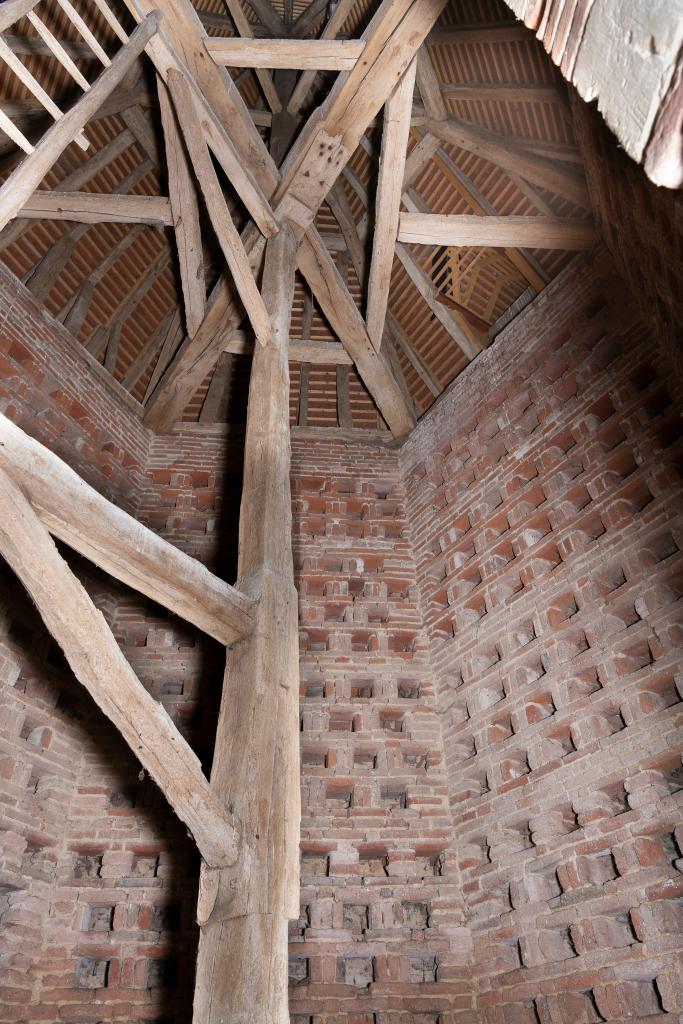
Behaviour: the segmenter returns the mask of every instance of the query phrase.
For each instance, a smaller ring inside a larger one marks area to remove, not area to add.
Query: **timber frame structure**
[[[35,14],[36,0],[8,0],[0,10],[0,31],[25,16],[84,93],[63,115],[3,41],[0,53],[55,121],[39,139],[29,139],[3,111],[1,127],[25,154],[0,189],[0,229],[36,217],[173,227],[184,306],[154,343],[167,351],[148,389],[145,423],[159,431],[170,430],[222,353],[253,351],[246,433],[237,582],[231,587],[98,495],[59,459],[4,417],[0,421],[0,551],[25,586],[76,675],[120,732],[192,834],[202,858],[198,919],[201,928],[195,994],[195,1024],[286,1024],[287,1010],[287,923],[299,915],[299,793],[297,603],[291,549],[289,362],[294,357],[306,365],[335,357],[342,427],[350,423],[343,372],[353,365],[395,439],[405,439],[417,421],[414,405],[405,388],[397,353],[401,349],[431,390],[435,386],[387,307],[395,254],[430,310],[469,362],[489,343],[488,324],[478,322],[454,300],[443,301],[410,246],[495,247],[505,251],[532,289],[541,290],[545,276],[527,250],[543,247],[575,252],[595,244],[592,221],[541,209],[539,216],[498,216],[470,190],[473,215],[431,213],[411,185],[444,142],[486,156],[538,188],[550,185],[578,206],[586,206],[584,181],[571,164],[519,149],[484,129],[474,129],[447,112],[425,43],[447,0],[382,0],[359,40],[336,38],[353,2],[340,0],[319,39],[257,37],[238,2],[226,1],[238,35],[211,39],[189,0],[124,0],[135,27],[129,32],[104,0],[94,0],[92,8],[113,30],[121,46],[111,60],[69,0],[58,2],[104,68],[95,82],[86,82],[66,49]],[[125,661],[109,628],[55,546],[53,537],[216,638],[229,649],[212,776],[207,780],[192,750]],[[54,191],[38,188],[69,143],[89,144],[82,131],[145,52],[155,69],[168,172],[168,197],[82,192],[87,173]],[[367,130],[384,113],[375,208],[360,186],[366,216],[358,227],[339,183]],[[320,353],[308,337],[290,344],[290,318],[297,270],[340,342]],[[368,292],[363,316],[314,221],[324,201],[337,216],[340,246]],[[253,68],[269,106],[270,148],[226,68]],[[207,296],[200,205],[204,207],[226,266]],[[339,72],[325,100],[302,124],[299,112],[319,71]],[[240,232],[221,179],[224,174],[249,217]],[[283,29],[278,13],[261,0],[253,6],[272,35]],[[272,71],[304,72],[286,96]],[[424,135],[407,156],[416,113]],[[118,343],[109,339],[104,365],[113,368]],[[77,301],[67,314],[73,325],[84,313]],[[372,218],[375,238],[368,258],[365,244]],[[423,107],[413,105],[416,82]]]

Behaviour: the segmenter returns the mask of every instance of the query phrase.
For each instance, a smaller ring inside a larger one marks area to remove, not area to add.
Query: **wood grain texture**
[[[207,51],[218,65],[232,67],[280,69],[351,71],[362,54],[366,44],[359,40],[334,40],[244,39],[212,38],[205,42]]]
[[[137,223],[160,227],[172,225],[171,205],[167,197],[143,195],[101,194],[85,192],[67,192],[38,190],[32,194],[17,214],[17,218],[75,221],[81,223]]]
[[[289,392],[287,346],[294,285],[295,243],[291,234],[285,230],[267,245],[264,273],[264,297],[273,318],[273,343],[255,351],[250,384],[239,539],[238,586],[253,597],[259,597],[254,635],[229,650],[211,779],[212,791],[241,818],[245,840],[236,866],[218,871],[202,868],[198,914],[200,935],[193,1020],[202,1024],[247,1024],[255,1021],[287,1024],[287,921],[299,914],[299,825],[298,616],[291,547]]]
[[[164,82],[157,76],[158,93],[165,148],[170,201],[176,242],[187,333],[191,338],[197,332],[204,316],[206,301],[206,292],[197,190],[194,183],[186,150]]]
[[[43,522],[51,533],[115,577],[226,644],[250,632],[254,623],[254,609],[251,601],[212,574],[203,565],[162,539],[131,516],[108,501],[82,480],[69,466],[5,417],[0,415],[0,468],[21,484]]]
[[[413,60],[386,104],[382,140],[375,212],[375,230],[368,285],[367,320],[368,335],[377,351],[381,346],[388,302],[398,225],[408,138],[410,130],[410,117],[417,61]]]
[[[239,295],[259,341],[264,345],[271,339],[271,323],[253,274],[240,236],[235,226],[198,123],[197,112],[190,89],[179,71],[169,70],[167,78],[168,86],[188,150],[190,160],[206,204],[210,219]]]
[[[591,222],[574,220],[567,218],[540,216],[514,216],[439,215],[433,214],[401,213],[398,237],[401,242],[424,245],[505,247],[514,246],[534,248],[579,250],[591,248],[596,243],[596,232]]]
[[[211,790],[198,759],[176,728],[164,707],[147,692],[124,657],[104,618],[58,551],[48,531],[19,487],[4,471],[0,469],[0,552],[29,592],[49,631],[61,648],[74,674],[86,688],[102,711],[120,731],[136,757],[156,782],[177,814],[190,830],[205,860],[213,865],[230,864],[236,860],[239,842],[235,821]]]
[[[110,67],[106,68],[89,91],[82,96],[77,103],[48,130],[34,149],[15,169],[0,188],[0,231],[24,205],[64,150],[75,138],[90,118],[122,79],[157,30],[161,19],[158,13],[152,12],[138,27],[132,35],[128,44],[117,53]]]

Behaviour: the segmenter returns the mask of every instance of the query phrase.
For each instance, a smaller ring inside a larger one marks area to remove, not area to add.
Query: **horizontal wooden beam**
[[[0,414],[0,467],[19,483],[51,533],[115,577],[227,645],[251,632],[254,624],[254,602],[216,577],[204,566],[154,533],[131,516],[108,501],[86,483],[63,461],[5,417]]]
[[[248,68],[351,71],[365,48],[365,42],[361,40],[315,40],[220,38],[213,37],[204,41],[205,48],[216,63],[222,66]]]
[[[17,218],[28,219],[36,218],[61,221],[74,221],[82,223],[139,223],[160,227],[169,226],[173,223],[169,198],[143,195],[103,194],[38,190],[32,194],[17,214]]]
[[[290,339],[288,349],[288,361],[294,362],[310,363],[320,365],[351,365],[352,361],[342,344],[335,342],[329,342],[304,339]],[[232,334],[222,351],[236,355],[252,355],[254,348],[253,340],[243,332],[237,331]]]
[[[401,242],[426,245],[451,246],[514,247],[578,250],[591,248],[596,242],[596,230],[591,222],[558,217],[538,216],[502,216],[444,215],[413,213],[401,213],[398,237]]]
[[[433,29],[427,38],[427,42],[429,46],[448,45],[472,45],[505,43],[527,41],[537,45],[534,34],[522,24],[512,21],[508,23],[471,25],[467,26],[444,26]]]
[[[566,99],[558,88],[554,85],[535,85],[524,83],[469,82],[471,83],[442,83],[440,89],[443,96],[451,100],[464,101],[482,101],[505,102],[566,104]]]
[[[216,868],[237,861],[239,836],[234,820],[211,789],[197,757],[175,726],[164,707],[146,690],[128,663],[101,613],[59,552],[43,523],[19,486],[0,469],[0,552],[26,588],[51,634],[62,649],[75,676],[86,688],[102,711],[119,730],[138,760],[153,778],[175,811],[191,832],[204,859]]]

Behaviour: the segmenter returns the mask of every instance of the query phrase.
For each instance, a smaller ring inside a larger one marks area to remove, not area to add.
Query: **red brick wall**
[[[302,792],[302,917],[291,932],[290,960],[292,1020],[318,1024],[447,1024],[472,1020],[468,961],[470,948],[452,840],[444,761],[428,650],[424,635],[396,452],[384,447],[300,439],[293,444],[293,490],[295,570],[300,601]]]
[[[401,451],[407,510],[442,722],[456,844],[474,950],[478,1018],[492,1024],[576,1024],[647,1016],[674,1021],[683,1009],[682,962],[683,831],[681,827],[681,765],[683,536],[681,524],[681,426],[674,382],[647,329],[629,325],[624,285],[606,279],[598,266],[585,261],[563,275],[479,358],[427,415]]]
[[[140,407],[60,324],[45,313],[42,307],[0,262],[0,411],[63,458],[93,486],[128,510],[134,506],[147,450],[149,432],[143,427],[138,415]]]
[[[94,733],[104,730],[24,592],[3,564],[0,592],[0,955],[0,1020],[93,1019],[93,990],[75,988],[76,976],[87,971],[85,948],[104,933],[89,933],[91,882],[80,881],[79,855],[71,837],[80,833],[90,844],[99,829],[95,814],[84,823],[83,815],[107,805],[103,793],[93,790],[88,760],[99,760],[103,747],[93,752]],[[134,508],[146,457],[147,439],[130,401],[107,386],[102,373],[67,333],[46,315],[4,268],[0,270],[0,410],[64,458],[99,490],[128,509]],[[100,599],[104,593],[102,580],[90,573],[90,589]]]

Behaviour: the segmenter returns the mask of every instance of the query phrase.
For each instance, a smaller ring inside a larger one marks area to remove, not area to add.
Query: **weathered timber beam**
[[[238,855],[239,836],[234,819],[212,790],[202,771],[199,760],[178,731],[164,707],[149,694],[130,667],[102,615],[60,554],[47,529],[20,488],[4,471],[0,470],[0,552],[29,592],[49,631],[62,649],[74,674],[86,688],[102,711],[120,731],[136,757],[153,778],[179,817],[190,830],[205,860],[216,867],[233,863]]]
[[[75,221],[81,223],[137,223],[160,227],[170,226],[173,222],[170,203],[167,197],[79,192],[69,192],[38,190],[32,194],[16,216],[22,219],[45,219],[59,221]]]
[[[440,89],[443,96],[450,100],[461,101],[525,103],[546,103],[559,104],[565,106],[567,101],[558,87],[554,85],[537,85],[522,83],[469,82],[467,83],[441,83]]]
[[[313,221],[316,212],[370,122],[382,106],[445,4],[445,0],[384,0],[363,36],[366,46],[362,61],[349,73],[340,75],[327,101],[309,122],[287,158],[279,184],[277,170],[269,156],[259,162],[253,133],[258,134],[252,122],[248,142],[253,145],[254,168],[260,171],[268,185],[278,220],[287,220],[297,234],[303,233]],[[208,300],[205,322],[190,343],[182,346],[161,382],[150,404],[147,421],[158,429],[167,429],[181,414],[188,401],[214,366],[222,346],[217,330],[238,329],[242,314],[235,304],[234,291],[224,278]],[[176,11],[180,20],[189,23],[191,16],[182,0],[158,0],[162,9]],[[376,375],[369,374],[364,383],[373,390],[370,382],[380,385],[390,371],[384,366]],[[323,281],[331,269],[326,260],[316,273]],[[405,415],[398,418],[402,428],[413,415],[405,409]],[[332,281],[324,285],[327,291],[337,291],[337,283]],[[144,0],[125,0],[132,7]],[[373,394],[378,405],[385,399]],[[395,400],[393,388],[389,403]]]
[[[254,622],[253,602],[216,577],[200,563],[164,540],[96,492],[59,458],[5,417],[0,415],[0,467],[20,484],[50,532],[120,581],[132,587],[226,645],[251,632]]]
[[[229,649],[211,776],[211,788],[239,818],[245,839],[242,856],[233,867],[217,871],[202,867],[198,913],[200,932],[193,1020],[197,1024],[236,1024],[240,1022],[285,1022],[287,1018],[287,921],[299,915],[299,834],[300,812],[298,687],[298,608],[293,576],[291,525],[288,336],[294,286],[295,240],[287,228],[267,243],[263,280],[264,300],[273,320],[273,342],[256,349],[250,378],[239,538],[238,576],[242,589],[259,598],[254,634]]]
[[[46,42],[39,37],[10,35],[4,35],[5,41],[14,54],[26,56],[52,56],[52,51]],[[58,42],[66,54],[73,60],[86,61],[92,61],[97,59],[86,43],[73,42],[65,39],[59,39]]]
[[[190,337],[196,333],[204,316],[206,301],[206,290],[203,261],[203,254],[197,193],[191,173],[187,153],[164,82],[158,75],[157,82],[166,157],[169,192],[180,274],[187,333]]]
[[[568,218],[540,216],[504,216],[446,215],[411,213],[401,213],[398,234],[399,241],[414,244],[446,246],[474,246],[497,247],[519,246],[533,248],[581,250],[591,248],[596,242],[596,232],[592,223]]]
[[[281,69],[351,71],[362,54],[366,44],[359,40],[346,40],[232,39],[215,37],[205,41],[206,50],[218,65],[231,67]]]
[[[352,365],[351,358],[342,344],[334,342],[319,342],[307,339],[289,339],[288,358],[290,362],[298,362],[322,365],[332,365],[337,364]],[[254,342],[242,332],[236,332],[228,339],[223,351],[235,355],[252,355],[254,350]]]
[[[585,208],[589,208],[586,186],[582,174],[516,145],[502,136],[483,128],[470,124],[451,115],[444,120],[426,119],[425,126],[427,131],[444,142],[472,153],[504,169],[512,171],[554,193],[570,200]]]
[[[497,215],[494,207],[442,148],[438,148],[434,156],[435,163],[477,215]],[[547,273],[533,255],[516,248],[507,248],[505,254],[509,261],[528,283],[538,292],[542,291],[549,279]]]
[[[320,40],[331,40],[336,38],[354,5],[355,0],[339,0],[331,16],[326,23],[320,35]],[[316,71],[304,71],[300,77],[288,101],[287,108],[291,114],[298,114],[311,90],[316,78]]]
[[[369,276],[367,310],[367,332],[377,352],[381,347],[387,310],[399,216],[408,138],[410,129],[410,115],[416,71],[416,58],[405,73],[386,103],[376,198],[375,233]]]
[[[266,0],[247,0],[247,2],[254,12],[264,28],[268,30],[274,37],[283,37],[287,35],[287,29],[281,17],[271,4]]]
[[[329,0],[314,0],[311,4],[304,9],[292,26],[291,35],[298,38],[302,38],[308,34],[316,25],[325,14],[329,6]]]
[[[474,359],[481,349],[471,337],[455,314],[439,301],[437,290],[432,280],[411,252],[399,243],[396,247],[396,253],[413,283],[433,313],[469,360]]]
[[[337,220],[348,247],[349,254],[359,281],[365,280],[366,253],[364,243],[368,229],[363,225],[356,226],[348,201],[339,183],[330,191],[328,203]],[[418,374],[425,382],[432,393],[436,396],[443,390],[437,386],[433,380],[403,333],[398,323],[390,312],[387,313],[384,335],[389,337],[395,348],[401,348],[409,361]]]
[[[257,68],[254,72],[270,109],[274,114],[280,112],[282,106],[270,72],[263,68]],[[240,0],[226,0],[226,4],[233,20],[237,34],[245,39],[254,39],[253,27],[245,13]]]
[[[169,70],[167,78],[168,86],[195,175],[204,198],[210,219],[239,295],[259,341],[265,345],[271,338],[271,324],[249,263],[243,243],[235,226],[199,126],[196,122],[196,111],[191,91],[184,78],[178,71]]]
[[[163,30],[147,48],[147,52],[165,82],[169,68],[174,68],[183,74],[202,113],[202,127],[206,140],[236,190],[258,224],[259,208],[264,219],[271,215],[264,196],[272,193],[274,171],[265,145],[255,126],[245,102],[227,72],[208,58],[204,45],[208,37],[190,0],[123,0],[137,22],[152,10],[159,10],[164,17]]]
[[[397,437],[405,437],[415,425],[415,418],[383,354],[377,352],[368,335],[361,316],[330,256],[315,231],[310,229],[302,241],[298,251],[298,265],[321,309],[355,364],[361,378],[371,394],[391,431]]]
[[[525,41],[537,46],[534,34],[523,25],[511,21],[506,23],[445,27],[434,28],[428,35],[427,42],[428,46],[453,45],[463,45],[505,43]]]
[[[445,5],[445,0],[384,0],[361,37],[365,45],[363,57],[350,73],[339,75],[325,103],[310,118],[288,155],[282,169],[282,177],[273,201],[278,218],[289,220],[299,236],[313,221],[319,207],[357,146],[369,123],[377,114],[408,67],[425,37]]]
[[[46,132],[31,154],[26,157],[6,180],[0,189],[0,229],[6,225],[23,206],[70,142],[76,137],[92,115],[122,79],[157,30],[160,20],[159,14],[153,11],[137,28],[126,45],[119,50],[109,67],[105,69],[88,92]]]

